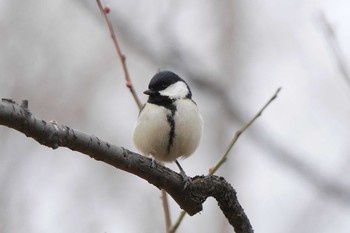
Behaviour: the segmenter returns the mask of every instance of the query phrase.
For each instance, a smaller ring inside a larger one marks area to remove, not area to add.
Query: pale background
[[[348,70],[350,58],[350,0],[324,1],[231,0],[213,1],[206,0],[186,1],[110,1],[111,16],[136,89],[140,93],[146,89],[150,79],[158,69],[175,71],[188,82],[205,120],[205,130],[200,147],[193,156],[181,163],[190,176],[205,174],[217,160],[236,131],[255,114],[281,85],[282,89],[279,97],[240,139],[218,174],[225,177],[238,192],[238,197],[256,232],[263,233],[334,233],[348,233],[350,229],[350,85],[338,65],[337,58]],[[56,121],[82,131],[93,134],[116,145],[135,150],[132,141],[132,131],[138,110],[125,85],[122,70],[105,24],[94,0],[77,1],[67,0],[0,0],[0,97],[11,98],[17,101],[28,98],[30,110],[39,118]],[[12,129],[0,126],[0,232],[8,233],[119,232],[164,232],[164,220],[159,190],[139,178],[75,152],[62,148],[55,150],[44,147]],[[178,232],[233,232],[214,200],[210,198],[205,202],[203,212],[192,217],[186,217]],[[333,28],[339,54],[335,57],[324,20]],[[180,211],[177,205],[171,201],[172,215],[174,220]],[[139,94],[142,101],[146,101],[146,96]]]

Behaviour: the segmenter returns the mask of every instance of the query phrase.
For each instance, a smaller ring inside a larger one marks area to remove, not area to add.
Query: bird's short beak
[[[155,94],[156,92],[152,90],[147,90],[143,92],[144,94],[149,95]]]

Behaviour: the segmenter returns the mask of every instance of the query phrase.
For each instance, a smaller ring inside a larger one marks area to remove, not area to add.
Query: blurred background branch
[[[342,76],[349,87],[350,87],[350,78],[346,60],[343,53],[338,41],[337,40],[336,31],[327,19],[324,13],[325,12],[320,12],[319,15],[318,19],[318,23],[320,24],[324,38],[325,38],[330,49],[335,62]]]

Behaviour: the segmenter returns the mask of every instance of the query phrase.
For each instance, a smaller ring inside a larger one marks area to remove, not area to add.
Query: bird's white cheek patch
[[[167,96],[172,99],[183,98],[187,96],[189,92],[187,86],[184,82],[180,81],[171,85],[165,89],[161,91],[159,91],[160,95],[165,96]]]

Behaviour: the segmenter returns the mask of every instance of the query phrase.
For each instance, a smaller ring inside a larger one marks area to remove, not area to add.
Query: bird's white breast
[[[192,154],[198,146],[201,137],[203,120],[194,102],[189,99],[180,99],[175,101],[176,105],[176,110],[174,115],[175,129],[175,136],[172,145],[168,151],[169,137],[171,128],[167,116],[172,114],[170,110],[160,106],[148,103],[144,107],[139,116],[134,132],[134,142],[137,148],[145,155],[151,155],[160,161],[171,162],[182,156],[186,157]]]

